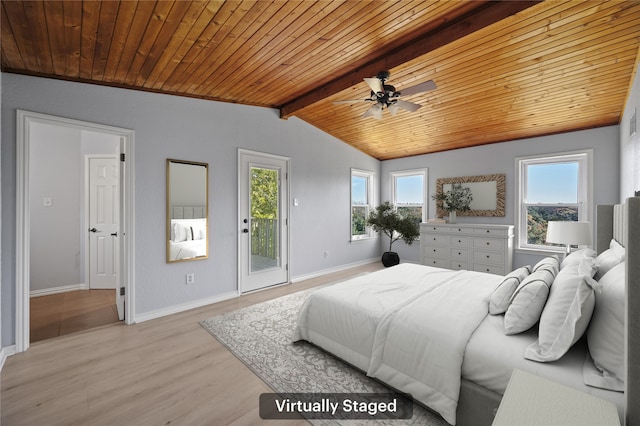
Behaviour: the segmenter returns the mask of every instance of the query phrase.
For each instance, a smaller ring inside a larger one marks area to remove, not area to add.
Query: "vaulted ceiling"
[[[268,1],[1,1],[1,65],[3,71],[280,109],[282,118],[296,116],[377,159],[388,159],[609,125],[618,125],[639,60],[640,38],[640,1],[390,1],[374,0]],[[370,87],[362,80],[384,70],[391,71],[389,82],[399,91],[433,79],[437,89],[401,98],[423,106],[415,112],[402,110],[395,115],[384,109],[381,120],[363,116],[371,102],[333,103],[341,100],[364,99],[370,96]]]

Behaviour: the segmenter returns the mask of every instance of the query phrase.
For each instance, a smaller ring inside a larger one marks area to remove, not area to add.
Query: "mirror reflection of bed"
[[[205,259],[208,257],[208,165],[204,163],[193,162],[171,159],[167,159],[167,262],[172,262]]]

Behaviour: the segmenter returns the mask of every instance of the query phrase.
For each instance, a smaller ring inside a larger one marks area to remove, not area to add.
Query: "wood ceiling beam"
[[[364,77],[371,77],[381,70],[388,70],[403,64],[470,34],[504,19],[541,2],[540,0],[532,1],[491,1],[472,11],[448,22],[433,30],[414,39],[390,53],[383,55],[321,87],[315,88],[303,95],[285,104],[280,107],[280,117],[286,119],[305,107],[362,82]]]

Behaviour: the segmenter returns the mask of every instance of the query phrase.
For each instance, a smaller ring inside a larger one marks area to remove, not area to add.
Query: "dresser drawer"
[[[475,251],[473,254],[473,259],[474,263],[486,263],[496,265],[504,266],[504,253],[500,252],[482,251]]]
[[[505,237],[509,234],[507,229],[485,228],[474,228],[473,232],[476,236],[477,235],[496,236]]]
[[[502,250],[504,250],[505,246],[505,240],[501,239],[493,238],[486,238],[474,237],[474,248],[479,249]]]
[[[425,256],[423,260],[423,264],[427,266],[431,266],[436,267],[449,269],[450,267],[450,262],[449,260],[433,258],[429,256]]]
[[[439,245],[443,246],[450,245],[451,241],[451,237],[448,235],[440,234],[426,233],[421,235],[421,240],[424,239],[424,243],[428,246],[435,245]]]
[[[429,256],[427,257],[433,258],[448,259],[450,254],[450,248],[445,246],[439,247],[441,246],[427,246],[424,250],[424,256]]]
[[[456,235],[451,237],[451,246],[458,247],[471,247],[472,245],[472,238],[467,236],[460,236]]]
[[[502,266],[483,264],[474,263],[474,271],[480,272],[484,272],[499,275],[505,275],[505,271],[503,266]]]
[[[467,249],[458,248],[454,248],[450,250],[450,258],[454,260],[455,261],[461,260],[465,260],[465,261],[469,259],[469,250]]]
[[[451,263],[450,269],[455,270],[470,270],[471,268],[471,264],[467,262],[459,261],[452,260]]]

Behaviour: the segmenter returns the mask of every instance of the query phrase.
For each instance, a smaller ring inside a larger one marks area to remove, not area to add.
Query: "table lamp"
[[[570,253],[572,245],[590,245],[592,242],[592,231],[590,222],[566,221],[549,221],[547,224],[546,242],[566,245],[565,257]]]

